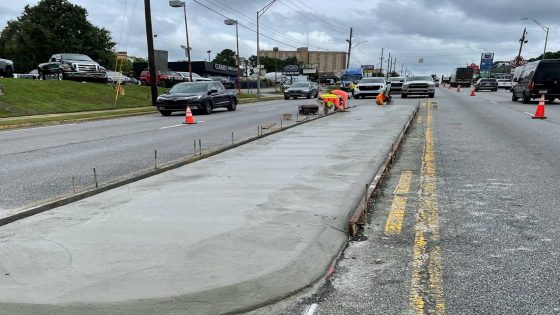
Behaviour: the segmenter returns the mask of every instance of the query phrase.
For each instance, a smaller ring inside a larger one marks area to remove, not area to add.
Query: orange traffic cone
[[[191,111],[190,106],[187,106],[185,120],[183,124],[196,124],[196,123],[193,116]]]
[[[457,88],[457,92],[460,92],[461,85],[458,85]]]
[[[471,90],[470,96],[476,96],[474,86]]]
[[[548,118],[544,115],[545,113],[544,104],[545,106],[545,99],[544,95],[541,95],[541,97],[537,106],[535,114],[531,117],[534,119],[545,119]]]

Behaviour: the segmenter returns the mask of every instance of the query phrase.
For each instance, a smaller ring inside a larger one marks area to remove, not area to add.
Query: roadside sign
[[[282,72],[283,75],[299,75],[300,73],[300,69],[298,65],[285,65],[287,66],[283,67]]]

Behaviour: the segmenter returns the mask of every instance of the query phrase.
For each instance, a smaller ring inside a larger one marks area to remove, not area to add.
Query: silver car
[[[408,76],[402,86],[401,98],[405,98],[411,95],[428,95],[428,97],[433,98],[435,95],[435,85],[431,76]]]

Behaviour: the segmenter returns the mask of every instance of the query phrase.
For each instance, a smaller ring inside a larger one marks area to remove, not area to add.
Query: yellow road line
[[[397,234],[401,232],[404,215],[407,201],[407,197],[403,196],[399,196],[398,194],[405,194],[409,192],[412,175],[412,171],[403,171],[400,178],[397,188],[394,193],[395,195],[393,199],[391,209],[386,222],[385,229],[385,234]]]
[[[432,105],[430,99],[428,102],[425,129],[425,144],[422,162],[422,175],[420,181],[420,206],[417,211],[413,254],[411,282],[410,307],[414,314],[428,314],[443,315],[445,311],[442,268],[439,230],[435,154],[433,144],[431,123],[432,119],[431,113]]]

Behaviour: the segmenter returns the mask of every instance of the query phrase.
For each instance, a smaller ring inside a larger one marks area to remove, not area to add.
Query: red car
[[[156,74],[156,85],[164,87],[171,87],[178,83],[184,82],[186,81],[184,77],[177,73],[172,71],[158,71]],[[151,85],[151,80],[150,75],[148,70],[146,70],[141,72],[140,77],[140,81],[142,85]]]

